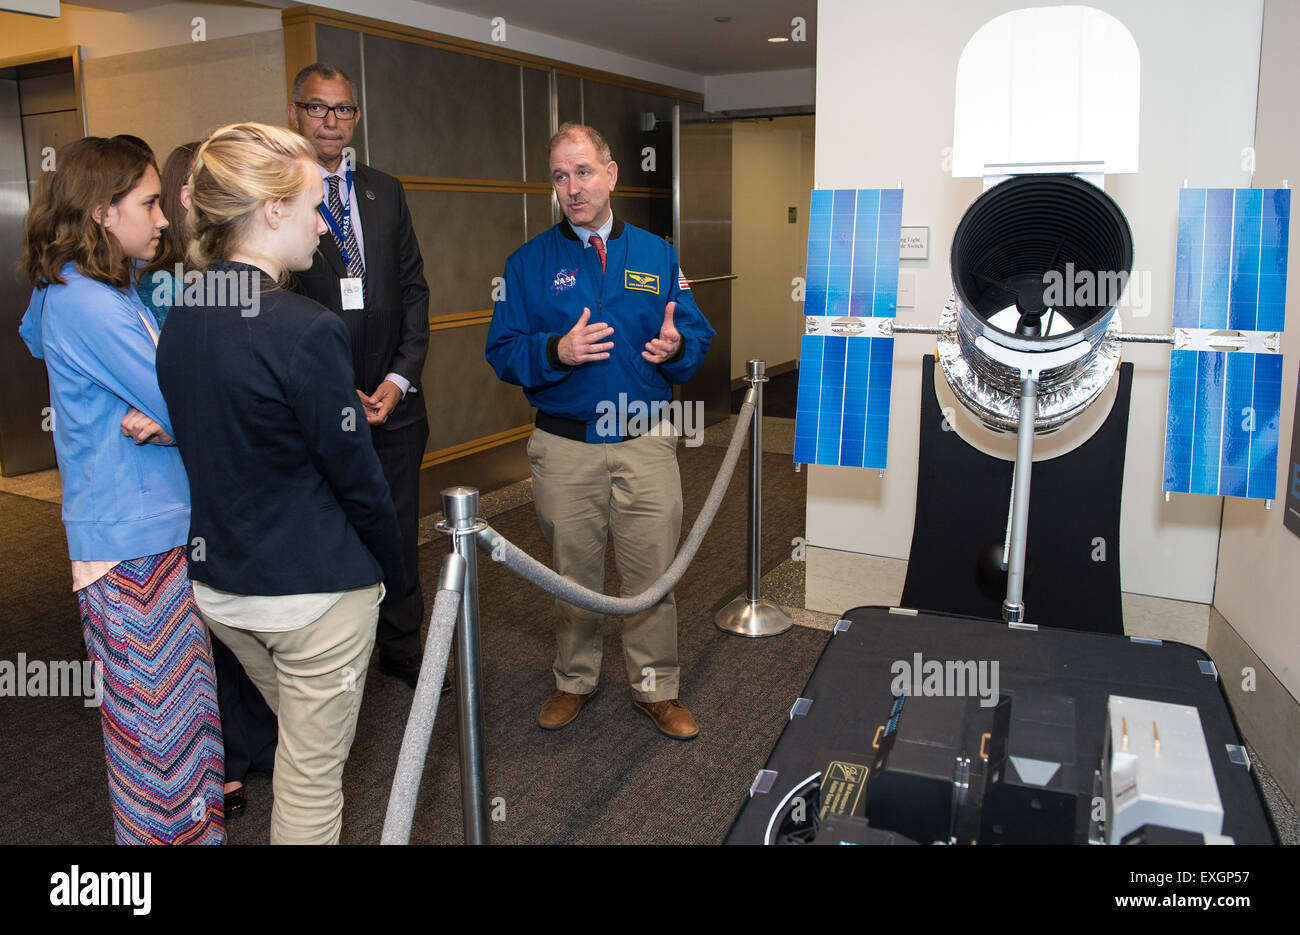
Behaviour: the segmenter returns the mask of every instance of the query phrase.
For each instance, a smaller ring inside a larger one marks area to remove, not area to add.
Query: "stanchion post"
[[[1028,518],[1033,460],[1034,436],[1038,385],[1036,375],[1022,372],[1022,383],[1012,497],[1009,548],[1006,558],[1008,572],[1006,597],[1002,608],[1004,621],[1010,624],[1024,623],[1025,609],[1023,597]]]
[[[479,491],[471,487],[451,487],[443,490],[441,496],[445,520],[437,528],[451,537],[451,549],[465,561],[465,582],[456,629],[457,688],[462,799],[465,842],[469,844],[488,844],[488,819],[485,783],[485,754],[483,737],[481,660],[480,649],[476,533],[487,525],[477,518]]]
[[[736,598],[720,611],[715,618],[715,624],[721,629],[739,635],[754,637],[771,636],[784,632],[792,626],[792,619],[776,605],[761,600],[760,593],[761,563],[760,557],[761,519],[761,490],[763,385],[767,380],[764,360],[749,360],[747,364],[746,380],[755,390],[755,403],[750,430],[749,507],[748,528],[748,580],[746,593]]]

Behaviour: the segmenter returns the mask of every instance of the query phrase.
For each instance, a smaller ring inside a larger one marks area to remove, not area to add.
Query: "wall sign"
[[[927,227],[900,227],[900,259],[928,259],[929,235],[931,228]]]

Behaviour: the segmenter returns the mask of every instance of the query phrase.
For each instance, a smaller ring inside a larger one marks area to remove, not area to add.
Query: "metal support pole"
[[[739,596],[718,612],[714,622],[720,629],[740,635],[754,637],[777,635],[792,627],[792,619],[776,605],[762,601],[759,592],[761,569],[759,544],[761,535],[761,483],[763,384],[769,380],[765,375],[765,360],[749,360],[747,364],[746,380],[755,389],[755,405],[752,417],[750,443],[748,544],[748,584],[746,594]]]
[[[672,110],[672,130],[671,134],[672,164],[671,184],[672,188],[672,244],[680,257],[683,247],[681,237],[681,108],[679,104],[674,104]]]
[[[1026,543],[1033,455],[1037,392],[1037,376],[1022,371],[1021,389],[1016,456],[1012,493],[1011,519],[1007,565],[1007,595],[1003,603],[1003,620],[1010,624],[1023,623],[1025,608],[1023,598]]]
[[[476,533],[486,525],[477,518],[479,491],[470,487],[453,487],[441,491],[444,519],[436,528],[452,537],[451,549],[465,561],[465,581],[456,630],[457,678],[461,779],[464,831],[466,844],[488,844],[488,817],[485,784],[485,756],[482,720],[482,681],[480,648]]]

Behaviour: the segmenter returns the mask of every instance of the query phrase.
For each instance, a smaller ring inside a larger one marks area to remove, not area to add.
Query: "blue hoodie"
[[[84,276],[69,262],[60,270],[65,283],[35,290],[18,332],[35,357],[44,359],[48,369],[55,446],[62,482],[62,512],[72,560],[125,560],[161,553],[186,543],[190,509],[187,477],[176,446],[139,445],[121,433],[120,422],[131,407],[145,413],[171,435],[173,430],[155,373],[155,345],[141,317],[150,315],[137,296]]]

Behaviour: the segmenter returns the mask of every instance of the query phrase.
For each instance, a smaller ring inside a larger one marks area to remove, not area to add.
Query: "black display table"
[[[1057,744],[1063,766],[1056,784],[1077,787],[1079,821],[1070,805],[1074,843],[1088,843],[1088,809],[1096,807],[1094,772],[1100,767],[1107,722],[1107,697],[1113,694],[1197,707],[1223,809],[1223,833],[1239,844],[1276,843],[1276,837],[1251,770],[1240,762],[1242,741],[1208,655],[1188,645],[1050,628],[1014,630],[999,622],[878,607],[860,607],[847,611],[817,662],[790,719],[764,766],[771,774],[746,796],[725,843],[763,843],[776,806],[834,754],[873,756],[890,715],[899,662],[962,660],[996,663],[1000,692],[1022,700],[1021,716],[1042,701],[1055,713],[1047,720],[1047,740]],[[956,733],[954,742],[974,760],[970,789],[985,788],[979,753],[985,727],[983,722]],[[992,719],[992,711],[969,699],[970,720]],[[968,826],[961,838],[967,844],[977,836]]]

